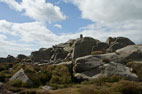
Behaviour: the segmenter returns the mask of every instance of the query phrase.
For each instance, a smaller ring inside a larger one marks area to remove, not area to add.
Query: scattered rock
[[[42,89],[47,90],[53,90],[53,88],[49,86],[43,86]]]
[[[93,69],[90,69],[90,70],[75,74],[75,77],[79,79],[79,77],[82,81],[82,79],[87,80],[91,80],[101,77],[108,77],[112,76],[116,75],[114,76],[119,76],[124,78],[128,80],[136,81],[138,80],[138,76],[136,74],[132,73],[131,72],[130,68],[129,68],[124,65],[118,63],[110,62],[112,63],[104,64],[103,65]]]
[[[117,50],[118,49],[125,47],[129,45],[135,45],[135,43],[130,40],[130,39],[122,37],[118,37],[114,38],[110,37],[106,40],[106,42],[109,46],[110,47],[106,50],[109,52],[113,52]]]
[[[7,58],[0,58],[0,63],[4,63],[13,62],[16,60],[15,57],[11,56],[12,55],[8,55]]]
[[[108,44],[103,42],[98,42],[100,43],[96,43],[98,44],[92,48],[92,51],[104,51],[110,46]]]
[[[126,66],[126,65],[121,64],[118,62],[115,63],[114,61],[119,61],[119,59],[122,59],[114,53],[107,53],[109,54],[99,55],[93,55],[95,56],[91,55],[82,57],[76,59],[74,68],[75,72],[76,72],[75,77],[81,79],[81,80],[84,79],[84,80],[89,79],[87,80],[95,79],[100,77],[105,76],[109,77],[114,75],[123,77],[129,80],[138,80],[138,78],[136,74],[131,73],[131,70],[127,67]],[[108,59],[109,57],[110,61],[110,62],[107,63],[103,62],[103,59],[104,57]]]
[[[110,62],[112,63],[104,64],[104,65],[100,67],[101,71],[102,72],[98,75],[102,76],[111,77],[109,76],[117,75],[121,77],[123,77],[128,80],[137,81],[138,80],[138,76],[136,74],[132,73],[131,72],[130,68],[129,68],[124,65],[118,63]]]
[[[96,44],[101,41],[97,40],[96,40],[92,38],[88,37],[83,37],[85,38],[80,38],[75,41],[74,44],[73,54],[72,55],[74,59],[78,58],[79,57],[86,56],[84,55],[89,55],[91,52],[93,47],[98,45]]]
[[[62,43],[56,46],[61,47],[65,50],[65,51],[70,52],[73,50],[73,45],[75,41],[75,40],[72,39],[64,43]]]
[[[7,62],[14,62],[16,60],[14,56],[8,55],[7,58]]]
[[[51,57],[52,53],[52,48],[47,48],[49,49],[43,48],[42,47],[39,51],[35,51],[31,53],[31,57],[30,55],[32,61],[35,62],[42,62],[44,60],[48,60],[49,61]]]
[[[13,93],[9,91],[5,84],[4,84],[0,82],[0,94],[13,94]]]
[[[23,59],[27,59],[29,57],[25,56],[27,55],[19,54],[16,59],[23,60]]]
[[[142,60],[142,45],[130,45],[132,46],[128,46],[123,48],[116,51],[116,55],[117,53],[121,58],[122,56],[125,60],[129,60],[129,59],[137,61],[135,60]]]
[[[60,60],[65,59],[66,55],[67,57],[68,52],[67,52],[62,48],[57,48],[59,47],[53,49],[53,54],[51,58],[51,60],[55,61],[54,62],[60,59]]]
[[[85,56],[83,57],[77,58],[75,62],[74,71],[77,73],[79,73],[90,70],[91,69],[95,68],[102,65],[103,64],[102,60],[94,56],[90,55],[89,56]]]
[[[0,63],[6,63],[7,62],[6,58],[0,58]]]
[[[9,79],[10,81],[15,80],[19,80],[25,83],[32,84],[32,81],[28,78],[23,69],[22,67],[18,72],[17,72]]]

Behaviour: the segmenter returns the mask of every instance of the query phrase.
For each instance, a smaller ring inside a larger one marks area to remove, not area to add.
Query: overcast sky
[[[64,42],[70,39],[78,38],[81,33],[85,36],[89,36],[103,41],[105,41],[108,36],[114,37],[121,36],[130,38],[133,41],[138,44],[142,43],[142,0],[0,0],[0,57],[5,57],[9,54],[16,56],[18,54],[23,54],[30,55],[31,51],[37,50],[40,48],[45,47],[47,48],[53,45]]]

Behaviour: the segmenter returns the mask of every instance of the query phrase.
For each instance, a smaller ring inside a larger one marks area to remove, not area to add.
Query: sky
[[[129,38],[137,44],[142,44],[142,37],[141,39],[142,33],[142,0],[0,0],[0,57],[5,57],[10,54],[11,55],[16,56],[20,54],[30,55],[31,52],[39,49],[40,48],[47,48],[60,43],[68,41],[70,39],[74,39],[78,38],[81,33],[82,35],[95,38],[105,42],[108,37],[118,37],[120,36]]]

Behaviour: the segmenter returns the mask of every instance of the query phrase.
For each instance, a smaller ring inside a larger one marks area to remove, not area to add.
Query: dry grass
[[[104,54],[106,53],[103,51],[93,51],[92,50],[91,55],[95,55]]]
[[[37,89],[29,89],[22,91],[17,94],[52,94],[47,91],[38,89]]]
[[[133,72],[137,74],[140,81],[142,81],[142,63],[129,62],[127,65],[130,67],[132,67],[133,71]]]

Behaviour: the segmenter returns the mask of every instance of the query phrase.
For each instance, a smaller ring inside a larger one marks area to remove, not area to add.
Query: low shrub
[[[25,83],[19,80],[10,80],[12,81],[8,81],[7,84],[8,86],[19,87],[28,87],[26,88],[32,87],[27,83]]]
[[[0,63],[0,71],[2,71],[7,70],[13,66],[13,64],[9,63]]]
[[[28,89],[30,90],[25,90],[20,92],[19,94],[51,94],[47,91],[45,91],[33,89]]]
[[[26,89],[25,88],[21,88],[17,87],[19,88],[16,87],[8,86],[8,90],[12,92],[17,94],[17,93],[22,91]]]
[[[0,82],[7,82],[8,80],[13,74],[12,74],[7,70],[3,71],[1,71],[0,74]]]
[[[96,84],[101,85],[107,82],[111,83],[118,82],[123,79],[124,78],[122,78],[119,76],[113,76],[109,77],[102,77],[89,81],[83,81],[81,84],[85,85],[90,84]]]
[[[138,82],[129,81],[123,80],[121,80],[121,81],[113,83],[108,83],[108,82],[104,84],[101,86],[99,86],[95,84],[87,85],[88,86],[83,86],[80,88],[78,90],[79,93],[77,94],[142,94],[142,83]]]
[[[122,62],[125,64],[127,64],[131,62],[135,62],[134,61],[133,59],[127,59]]]
[[[127,65],[133,69],[132,73],[133,72],[137,74],[140,81],[142,81],[142,63],[140,63],[129,62]]]
[[[48,82],[50,81],[51,77],[51,73],[47,72],[41,72],[39,73],[41,84],[44,85]]]
[[[10,71],[10,73],[14,74],[22,68],[24,66],[21,64],[17,64],[13,65],[13,66]]]
[[[58,65],[60,66],[56,66],[55,70],[52,72],[52,76],[50,82],[50,84],[67,84],[71,83],[71,77],[70,73],[68,69],[65,65]]]
[[[109,88],[104,86],[100,87],[94,85],[92,86],[87,86],[79,88],[78,91],[79,93],[77,94],[120,94],[122,93],[113,91]]]
[[[141,83],[130,81],[123,80],[118,83],[113,84],[111,88],[112,90],[120,92],[122,94],[142,94],[142,83]]]

